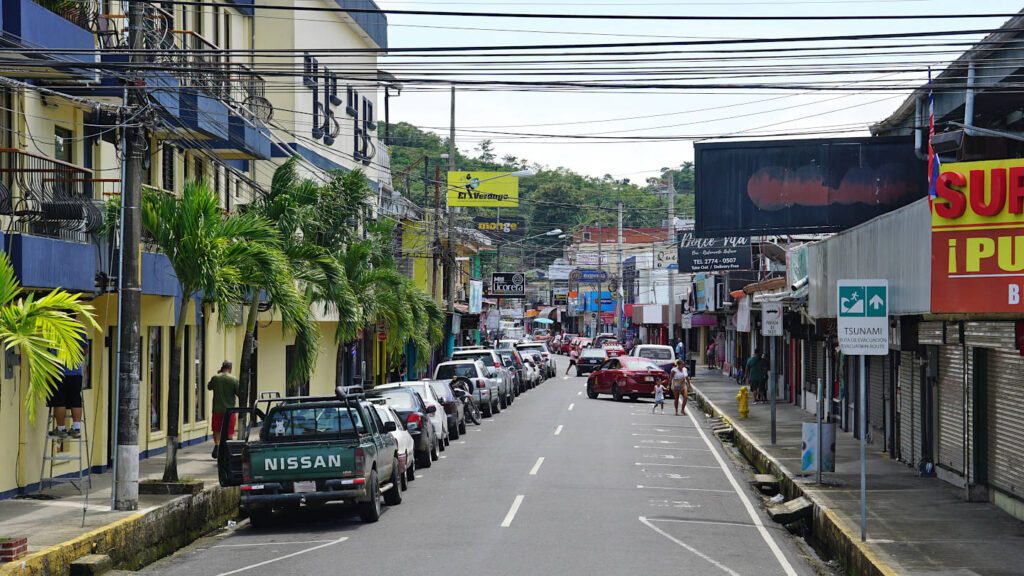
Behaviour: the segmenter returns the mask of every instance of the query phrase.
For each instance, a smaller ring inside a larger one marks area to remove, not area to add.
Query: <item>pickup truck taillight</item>
[[[417,430],[421,423],[421,417],[419,413],[413,412],[407,418],[406,424],[408,429],[413,430]]]
[[[480,388],[486,388],[486,383],[482,380],[484,379],[478,379],[477,383],[477,387]]]
[[[501,364],[499,362],[495,362],[494,364],[495,368],[501,368]]]
[[[250,463],[248,453],[243,457],[242,464],[242,476],[244,482],[248,482],[251,480],[251,476]]]
[[[360,448],[356,448],[354,451],[354,459],[355,475],[362,475],[364,466],[364,451]]]

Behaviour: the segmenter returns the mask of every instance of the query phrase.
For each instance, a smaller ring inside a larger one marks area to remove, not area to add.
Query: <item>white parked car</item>
[[[370,399],[383,424],[391,421],[396,423],[396,429],[388,434],[395,439],[398,449],[399,464],[407,482],[415,480],[414,440],[406,428],[403,420],[387,403],[386,399]]]
[[[466,360],[444,362],[435,367],[434,380],[451,380],[458,377],[468,378],[472,385],[472,392],[484,416],[488,417],[501,411],[500,392],[501,379],[493,366],[488,366],[478,360]]]
[[[546,342],[530,342],[516,345],[517,350],[521,352],[529,352],[534,351],[539,353],[542,357],[543,363],[541,367],[544,372],[545,377],[552,377],[556,375],[556,369],[554,356],[549,349]]]
[[[441,451],[444,451],[446,446],[450,443],[448,432],[447,418],[444,409],[443,403],[438,400],[433,391],[432,387],[425,382],[421,381],[408,381],[410,382],[391,383],[374,388],[374,390],[385,390],[391,388],[396,388],[407,387],[419,393],[427,408],[434,405],[436,408],[435,412],[429,414],[429,418],[435,430],[440,431],[439,439],[442,440],[438,443]]]
[[[539,363],[537,358],[532,354],[524,351],[520,354],[524,361],[524,376],[527,381],[530,382],[530,387],[537,387],[544,379],[542,372],[543,364]]]

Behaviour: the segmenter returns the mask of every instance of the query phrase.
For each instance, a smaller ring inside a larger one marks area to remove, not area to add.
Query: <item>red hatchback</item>
[[[587,394],[589,398],[597,398],[599,394],[609,394],[617,401],[621,401],[624,396],[628,396],[635,401],[641,397],[654,397],[654,385],[659,382],[663,385],[668,386],[668,375],[654,363],[644,358],[624,357],[610,358],[601,365],[599,369],[589,376],[587,384]]]

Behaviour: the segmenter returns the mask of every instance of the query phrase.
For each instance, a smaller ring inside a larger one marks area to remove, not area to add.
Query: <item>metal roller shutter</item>
[[[995,488],[1020,497],[1024,497],[1024,387],[1020,380],[1024,370],[1024,359],[1015,350],[1003,348],[989,351],[987,355],[987,390],[988,452],[987,456],[989,483]]]
[[[941,345],[945,343],[943,339],[943,322],[939,321],[921,322],[918,326],[918,336],[919,344]]]
[[[938,464],[963,475],[964,470],[964,357],[962,345],[953,345],[940,347],[937,402],[938,410]]]
[[[913,352],[900,352],[899,381],[901,389],[900,410],[900,459],[912,465],[916,465],[917,432],[920,428],[920,420],[918,394],[915,384],[917,379],[917,368]]]
[[[868,373],[868,419],[870,426],[876,428],[884,428],[884,403],[883,396],[886,377],[886,356],[873,356],[869,358]]]
[[[964,322],[965,343],[969,346],[990,349],[1012,347],[1015,340],[1014,322],[997,322],[985,321],[983,322]]]

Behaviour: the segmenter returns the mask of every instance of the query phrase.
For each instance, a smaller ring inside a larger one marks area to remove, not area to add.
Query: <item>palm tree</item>
[[[244,274],[255,272],[268,291],[278,295],[287,293],[294,285],[285,257],[280,249],[280,239],[271,223],[255,214],[224,215],[219,208],[216,194],[202,181],[186,182],[180,197],[164,193],[148,193],[143,199],[142,224],[169,260],[178,280],[181,298],[169,367],[167,452],[163,482],[178,481],[176,453],[179,433],[181,351],[184,343],[184,329],[188,316],[189,304],[196,295],[216,305],[222,319],[245,299],[247,282],[253,281]]]
[[[18,346],[29,367],[29,379],[24,407],[29,416],[29,421],[34,424],[37,407],[49,400],[65,367],[77,368],[85,361],[80,340],[87,326],[77,318],[83,317],[86,322],[97,330],[102,330],[94,320],[91,306],[79,302],[79,295],[57,289],[37,299],[31,292],[18,299],[23,293],[6,252],[0,252],[0,341],[7,350]]]

